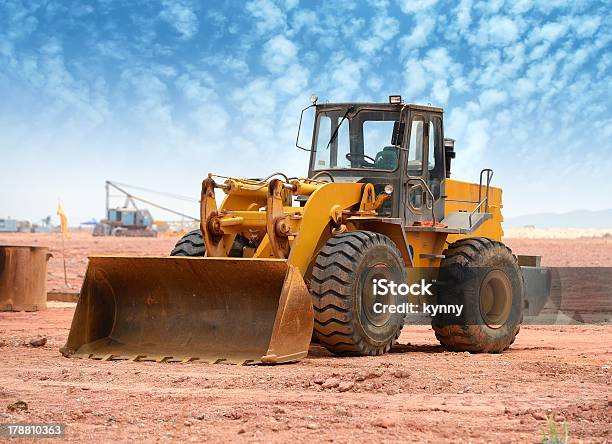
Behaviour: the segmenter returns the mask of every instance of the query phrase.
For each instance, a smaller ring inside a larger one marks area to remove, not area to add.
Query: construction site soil
[[[612,398],[611,394],[612,330],[611,325],[524,326],[511,349],[496,355],[446,352],[439,346],[430,327],[406,325],[397,345],[389,354],[380,357],[338,358],[316,345],[311,345],[309,357],[297,363],[275,366],[246,366],[82,360],[65,358],[57,351],[65,342],[74,310],[74,303],[50,302],[47,311],[0,314],[0,423],[66,423],[66,439],[82,441],[184,440],[217,442],[235,440],[266,442],[307,441],[353,442],[368,440],[395,442],[540,442],[549,416],[559,424],[567,423],[571,442],[612,442]],[[73,231],[65,242],[68,288],[64,283],[60,236],[56,234],[0,234],[0,244],[50,246],[48,291],[78,292],[90,254],[168,255],[178,237],[138,238],[101,238]],[[540,254],[546,266],[612,266],[612,241],[611,237],[566,239],[505,239],[516,254]],[[41,346],[31,346],[29,341],[42,336],[48,340]]]

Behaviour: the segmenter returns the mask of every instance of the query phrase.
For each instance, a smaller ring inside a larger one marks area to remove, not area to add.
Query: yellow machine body
[[[306,179],[287,181],[277,179],[261,182],[238,179],[217,183],[210,177],[203,182],[201,208],[201,228],[206,249],[206,258],[91,256],[67,343],[61,350],[65,356],[110,360],[114,359],[223,362],[239,364],[288,362],[306,356],[313,329],[313,312],[311,298],[306,282],[313,262],[321,246],[335,233],[363,229],[379,232],[388,236],[396,243],[408,268],[436,266],[440,260],[421,256],[441,254],[449,234],[438,231],[413,232],[378,217],[376,211],[388,196],[375,194],[372,184],[356,183],[327,183]],[[472,211],[478,198],[478,185],[447,179],[446,186],[449,211]],[[473,235],[499,239],[501,235],[501,190],[491,188],[489,198],[493,217],[483,223]],[[257,247],[244,249],[244,258],[228,258],[233,242],[239,233]],[[292,196],[308,196],[305,206],[290,205]],[[221,187],[227,195],[217,208],[214,190]]]
[[[482,186],[478,184],[461,181],[454,179],[446,179],[445,184],[446,189],[445,212],[446,214],[454,212],[469,212],[473,211],[484,191]],[[488,211],[493,217],[482,224],[479,228],[467,235],[449,235],[447,241],[451,243],[466,237],[486,237],[494,240],[501,241],[504,233],[502,227],[503,217],[501,211],[503,207],[502,202],[502,189],[497,187],[490,186],[488,196]]]

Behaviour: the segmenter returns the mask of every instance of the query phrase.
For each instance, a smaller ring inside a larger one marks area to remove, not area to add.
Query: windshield
[[[332,169],[372,169],[393,170],[397,169],[399,152],[397,148],[391,145],[394,123],[399,120],[399,111],[365,110],[347,113],[347,108],[319,112],[316,120],[315,139],[315,151],[313,170]]]

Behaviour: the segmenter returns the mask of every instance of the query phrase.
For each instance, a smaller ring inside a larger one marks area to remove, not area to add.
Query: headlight
[[[386,184],[384,188],[384,192],[389,195],[391,195],[392,194],[394,189],[392,185],[390,184]]]

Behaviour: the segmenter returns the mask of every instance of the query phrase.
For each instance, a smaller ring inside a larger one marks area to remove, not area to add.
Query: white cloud
[[[507,92],[493,89],[490,89],[485,91],[480,94],[479,99],[480,106],[482,111],[488,110],[501,104],[506,101],[507,97]]]
[[[399,5],[400,3],[400,8],[405,14],[415,13],[428,10],[433,10],[433,9],[437,2],[437,0],[422,0],[418,1],[414,0],[400,0]]]
[[[275,87],[282,92],[294,95],[299,93],[308,85],[309,77],[309,71],[299,64],[295,63],[288,67],[283,75],[275,80]]]
[[[561,68],[561,70],[564,76],[568,77],[574,74],[588,59],[591,54],[591,48],[580,47],[573,52],[569,58],[569,60],[565,62]]]
[[[540,59],[546,55],[550,48],[550,43],[548,42],[544,42],[537,46],[533,48],[533,49],[529,55],[529,60],[532,61]]]
[[[287,10],[291,10],[295,8],[299,4],[299,0],[283,0],[285,5],[285,7]]]
[[[444,106],[448,100],[450,92],[449,88],[445,80],[436,80],[432,87],[432,91],[431,96],[434,101],[434,104],[440,106]]]
[[[420,61],[414,58],[406,61],[404,70],[405,76],[405,84],[404,89],[408,95],[408,101],[414,101],[417,96],[425,90],[427,84],[426,73]]]
[[[465,146],[468,148],[462,153],[462,157],[473,161],[481,158],[483,153],[487,151],[488,143],[490,139],[489,132],[490,134],[490,125],[488,119],[479,119],[475,120],[471,120],[467,122],[465,132]]]
[[[124,70],[121,74],[121,78],[124,83],[124,87],[134,96],[134,100],[130,107],[134,113],[134,119],[149,132],[155,133],[159,130],[160,125],[164,125],[169,132],[178,130],[173,123],[172,112],[172,107],[169,101],[169,92],[165,77],[170,73],[163,69],[137,67]]]
[[[338,54],[333,59],[329,67],[330,72],[326,81],[329,92],[329,97],[334,101],[348,101],[359,98],[354,94],[360,92],[360,88],[362,76],[363,63],[350,57],[345,54]]]
[[[538,89],[544,90],[550,87],[551,81],[556,69],[556,64],[553,60],[549,59],[545,59],[538,63],[531,64],[527,70],[527,78],[528,78],[537,85]]]
[[[510,18],[502,15],[497,15],[492,17],[483,17],[480,22],[478,32],[469,40],[476,45],[482,47],[490,45],[500,47],[505,46],[517,40],[520,34],[517,24]]]
[[[465,179],[476,177],[485,162],[486,153],[491,153],[489,145],[491,126],[489,120],[475,117],[472,111],[473,105],[461,108],[454,108],[447,112],[445,120],[445,137],[449,137],[456,140],[456,145],[457,159],[453,163],[453,176]]]
[[[284,68],[295,60],[298,52],[297,46],[292,41],[281,35],[278,35],[267,41],[264,45],[262,59],[264,65],[272,72],[277,73],[281,72]]]
[[[523,14],[530,10],[533,6],[533,0],[514,0],[510,5],[510,11],[515,14]]]
[[[370,88],[372,91],[376,92],[380,91],[384,83],[381,77],[380,77],[376,75],[370,74],[367,79],[366,83],[369,89]]]
[[[425,15],[416,21],[416,25],[412,29],[411,33],[400,38],[400,50],[403,52],[407,52],[413,49],[417,49],[426,46],[428,41],[428,37],[435,29],[435,19],[431,16]]]
[[[251,0],[246,5],[246,10],[256,19],[256,29],[262,34],[270,32],[275,30],[284,28],[286,24],[286,15],[275,3],[270,0]]]
[[[187,74],[183,74],[176,79],[176,84],[186,98],[192,101],[203,103],[207,102],[216,95],[212,88],[205,86],[201,80],[191,77]]]
[[[452,81],[452,88],[458,92],[460,93],[464,93],[468,91],[469,91],[469,85],[465,77],[458,77]]]
[[[384,41],[387,41],[394,37],[397,33],[399,28],[399,22],[395,18],[387,16],[382,15],[380,16],[375,16],[372,22],[372,33]]]
[[[370,29],[368,31],[369,38],[358,42],[357,45],[362,52],[368,55],[372,55],[378,51],[384,46],[386,42],[393,38],[399,31],[399,22],[394,18],[384,15],[379,16],[375,16],[372,20]]]
[[[224,74],[229,76],[244,77],[249,74],[250,70],[249,66],[245,59],[241,56],[236,56],[225,54],[213,55],[215,56],[204,57],[202,61],[212,66],[219,68]]]
[[[567,26],[563,24],[559,23],[547,23],[539,29],[539,34],[541,38],[550,42],[554,42],[567,31]]]
[[[587,38],[593,36],[599,28],[601,24],[601,17],[597,16],[588,16],[586,17],[581,17],[574,20],[573,19],[574,31],[578,37],[583,38]]]
[[[238,103],[242,112],[249,116],[262,115],[272,115],[276,108],[276,96],[274,89],[270,88],[270,84],[268,80],[261,78],[252,80],[244,88],[238,89],[231,95],[236,103]]]
[[[190,116],[195,128],[197,128],[197,136],[204,137],[208,144],[217,144],[226,141],[232,132],[228,130],[230,125],[235,125],[236,122],[230,122],[230,117],[227,111],[223,106],[213,102],[208,101],[192,111]]]
[[[198,32],[198,19],[188,2],[179,0],[165,0],[162,2],[163,8],[160,14],[160,18],[175,28],[181,35],[183,39],[190,39]]]
[[[454,74],[450,71],[453,67],[453,61],[446,48],[436,48],[428,51],[423,63],[423,65],[427,71],[433,74],[435,77],[446,78]]]
[[[495,87],[517,76],[523,69],[526,63],[525,46],[521,43],[516,43],[501,49],[492,48],[487,51],[481,52],[478,65],[473,68],[471,76],[474,82],[481,86],[490,88]]]
[[[307,9],[299,9],[293,14],[291,24],[292,30],[291,28],[292,34],[299,33],[303,28],[305,32],[314,33],[318,33],[322,32],[318,19],[317,15],[314,11]]]
[[[389,0],[367,0],[369,4],[370,4],[374,7],[380,9],[384,9],[388,7],[389,5]]]
[[[552,23],[547,23],[542,26],[535,28],[530,34],[527,40],[528,44],[537,44],[541,42],[548,43],[548,44],[553,43],[561,37],[566,33],[568,28],[567,24],[555,22],[550,22]]]
[[[521,99],[525,99],[531,95],[535,91],[535,87],[534,83],[530,80],[525,78],[520,78],[515,83],[515,87],[510,91],[514,96]]]
[[[415,57],[408,59],[404,65],[404,80],[405,84],[404,88],[408,93],[410,97],[409,101],[421,100],[436,101],[439,105],[443,105],[448,101],[450,94],[449,82],[452,83],[451,79],[457,78],[462,76],[462,69],[460,64],[454,62],[446,48],[435,48],[428,51],[423,59],[420,60]],[[420,96],[426,89],[428,85],[432,85],[431,94],[427,97]],[[466,89],[465,80],[463,79],[457,83],[457,88]]]
[[[482,12],[486,15],[490,15],[499,13],[503,6],[504,6],[505,0],[488,0],[486,1],[481,1],[476,4],[476,9]]]
[[[459,30],[465,33],[472,22],[471,13],[472,4],[472,0],[461,0],[456,9],[456,23]]]

